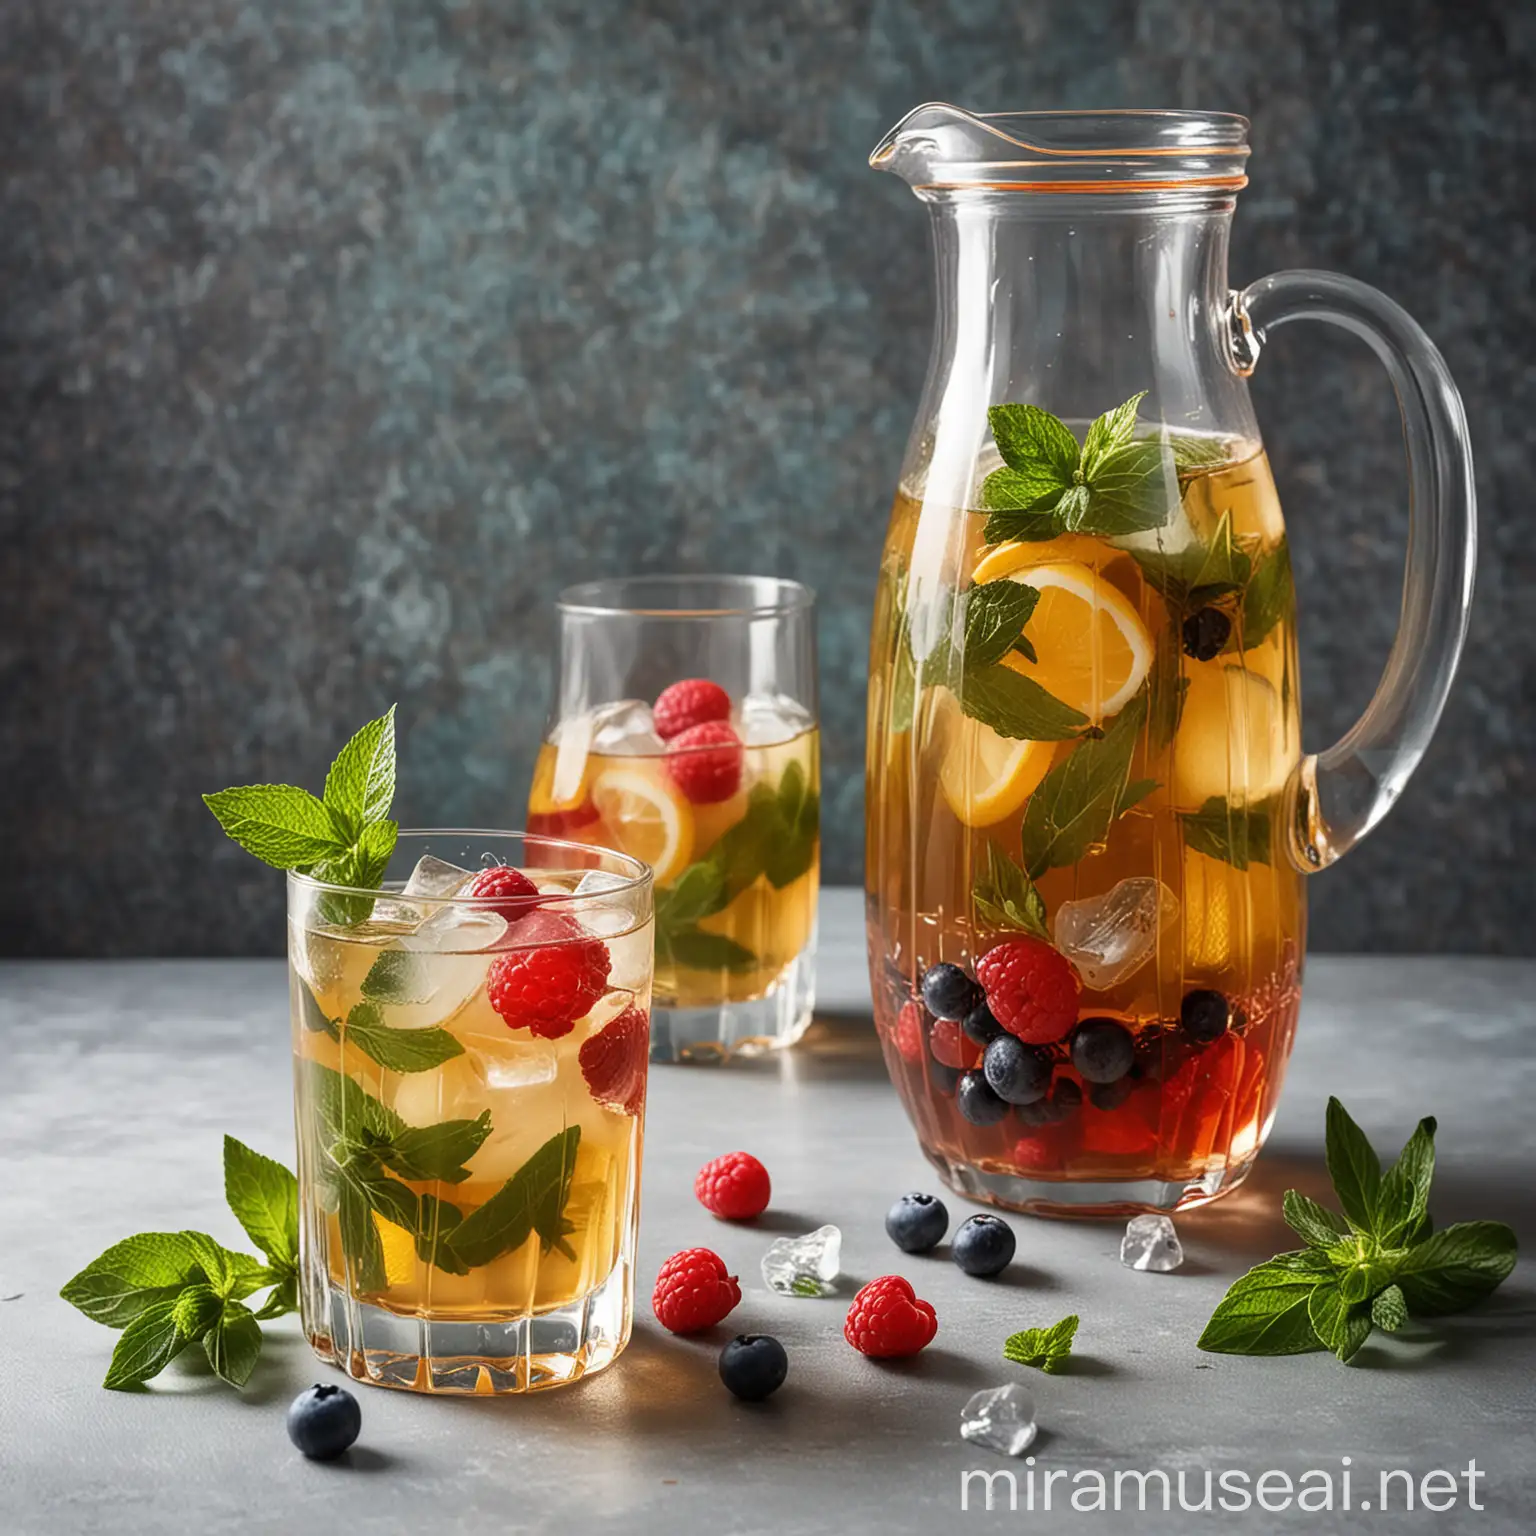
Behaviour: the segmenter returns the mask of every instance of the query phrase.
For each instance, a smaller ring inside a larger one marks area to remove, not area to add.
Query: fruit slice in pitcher
[[[692,817],[688,805],[660,773],[640,766],[603,766],[594,773],[590,787],[591,800],[623,850],[651,865],[657,885],[664,885],[676,877],[690,862],[694,843]]]
[[[1099,722],[1116,714],[1142,686],[1153,659],[1153,640],[1134,606],[1111,582],[1081,563],[1067,562],[1023,568],[1009,578],[1035,588],[1041,595],[1024,631],[1038,659],[1033,661],[1015,651],[1004,658],[1004,664],[1035,681],[1056,698]]]
[[[945,799],[960,822],[973,828],[993,825],[1017,811],[1051,767],[1055,743],[1014,740],[1001,737],[984,724],[964,715],[954,695],[942,688],[935,691],[931,727],[939,756],[938,776]]]

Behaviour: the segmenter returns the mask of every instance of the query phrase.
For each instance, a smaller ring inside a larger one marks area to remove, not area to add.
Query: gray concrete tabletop
[[[949,1529],[1200,1530],[1200,1514],[1161,1511],[1160,1470],[1201,1503],[1204,1470],[1241,1472],[1278,1504],[1286,1477],[1332,1511],[1221,1511],[1205,1516],[1238,1531],[1428,1528],[1501,1533],[1536,1529],[1536,1483],[1529,1466],[1536,1399],[1536,1286],[1525,1264],[1483,1308],[1398,1340],[1376,1334],[1350,1368],[1321,1353],[1270,1360],[1201,1354],[1193,1342],[1229,1281],[1259,1259],[1295,1244],[1278,1217],[1285,1187],[1328,1197],[1321,1150],[1324,1101],[1337,1091],[1383,1150],[1394,1151],[1422,1113],[1440,1117],[1436,1219],[1506,1219],[1528,1246],[1536,1235],[1536,960],[1317,957],[1309,965],[1299,1036],[1276,1130],[1244,1190],[1178,1221],[1188,1260],[1175,1275],[1136,1274],[1117,1262],[1121,1224],[1015,1219],[1019,1259],[998,1282],[967,1279],[943,1255],[904,1257],[883,1236],[883,1212],[899,1193],[938,1187],[886,1079],[871,1030],[858,896],[838,890],[824,899],[819,1020],[803,1046],[767,1061],[654,1069],[650,1093],[634,1341],[614,1368],[573,1388],[522,1399],[431,1399],[361,1387],[363,1438],[340,1464],[306,1464],[286,1441],[282,1410],[306,1383],[340,1376],[312,1359],[292,1317],[270,1326],[262,1360],[243,1395],[180,1362],[142,1392],[100,1389],[114,1336],[57,1299],[61,1283],[109,1243],[136,1230],[198,1227],[233,1244],[241,1235],[221,1203],[220,1142],[225,1130],[286,1161],[292,1148],[285,987],[279,962],[13,962],[0,967],[0,1530],[20,1536],[197,1531],[796,1533]],[[649,1314],[649,1287],[664,1256],[693,1243],[714,1246],[742,1278],[744,1302],[714,1337],[674,1339]],[[851,1286],[888,1271],[907,1274],[941,1319],[936,1343],[912,1361],[879,1364],[853,1353],[840,1334]],[[849,1289],[826,1301],[778,1297],[762,1285],[758,1262],[772,1236],[840,1224]],[[959,1411],[972,1391],[1015,1380],[1033,1390],[1041,1429],[1031,1467],[961,1441]],[[755,1225],[717,1223],[692,1198],[692,1174],[709,1156],[742,1145],[773,1173],[774,1205]],[[792,1361],[787,1385],[765,1405],[737,1403],[718,1383],[716,1351],[737,1330],[776,1333]],[[1071,1312],[1083,1318],[1071,1371],[1050,1377],[1001,1360],[1004,1336]],[[1420,1501],[1426,1472],[1455,1478],[1455,1505],[1431,1514]],[[1390,1477],[1391,1511],[1377,1509],[1381,1475],[1400,1468],[1414,1480],[1415,1513],[1402,1513],[1404,1478]],[[1134,1512],[1139,1479],[1113,1480],[1119,1471],[1147,1473],[1149,1515]],[[1015,1473],[1016,1511],[1005,1482],[966,1478],[970,1470]],[[1097,1500],[1095,1471],[1110,1485],[1109,1511],[1085,1509]],[[1043,1509],[1043,1477],[1056,1469],[1051,1511]],[[954,1221],[975,1208],[946,1193]]]

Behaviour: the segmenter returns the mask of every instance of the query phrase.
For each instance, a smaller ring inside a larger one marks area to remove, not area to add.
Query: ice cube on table
[[[1159,929],[1174,922],[1179,915],[1179,899],[1162,881],[1146,876],[1124,879],[1103,895],[1059,903],[1052,928],[1058,949],[1073,963],[1088,990],[1105,991],[1134,974],[1155,952]]]
[[[1130,1219],[1122,1239],[1120,1257],[1122,1264],[1139,1271],[1165,1273],[1175,1270],[1183,1263],[1183,1249],[1172,1220],[1162,1214],[1143,1214]]]
[[[665,750],[665,745],[655,730],[651,705],[641,700],[623,700],[597,707],[591,714],[592,727],[590,750],[612,755],[658,754]]]
[[[788,742],[812,728],[815,724],[814,717],[800,703],[788,696],[777,692],[748,694],[740,704],[737,720],[738,733],[747,746],[766,746]]]
[[[961,1417],[960,1432],[963,1439],[1010,1457],[1020,1456],[1034,1442],[1037,1432],[1034,1399],[1025,1387],[1012,1383],[977,1392],[965,1403]]]
[[[770,1245],[761,1262],[764,1282],[778,1294],[819,1297],[834,1294],[834,1284],[840,1272],[841,1231],[836,1225],[827,1224],[808,1234],[777,1239]]]

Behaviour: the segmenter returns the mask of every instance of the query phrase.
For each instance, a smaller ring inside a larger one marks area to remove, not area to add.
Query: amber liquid
[[[1238,450],[1233,460],[1180,480],[1181,506],[1158,536],[1116,542],[1070,535],[1029,547],[1029,560],[1084,565],[1131,604],[1156,648],[1146,682],[1148,716],[1135,748],[1129,779],[1158,783],[1072,865],[1040,874],[1036,887],[1053,919],[1063,904],[1102,895],[1130,877],[1155,877],[1177,902],[1158,921],[1154,951],[1139,969],[1101,990],[1083,985],[1079,1017],[1111,1017],[1133,1029],[1138,1063],[1117,1104],[1100,1108],[1086,1091],[1080,1108],[1049,1125],[1012,1111],[999,1125],[970,1125],[956,1110],[953,1073],[928,1055],[908,1061],[897,1047],[896,1020],[926,968],[943,959],[966,967],[1011,932],[988,925],[972,899],[991,842],[1017,859],[1028,800],[987,826],[968,825],[942,782],[943,704],[938,688],[911,685],[911,594],[942,592],[952,576],[914,567],[914,551],[944,550],[946,569],[970,572],[983,552],[984,517],[899,493],[893,507],[877,598],[872,647],[866,801],[869,934],[876,1014],[890,1070],[929,1157],[949,1172],[959,1167],[1034,1181],[1162,1181],[1216,1188],[1251,1159],[1268,1128],[1295,1022],[1304,936],[1303,881],[1283,853],[1283,789],[1299,754],[1298,680],[1290,580],[1271,604],[1270,628],[1260,641],[1245,632],[1244,592],[1213,597],[1232,625],[1226,648],[1202,661],[1185,650],[1184,622],[1203,601],[1167,581],[1155,585],[1126,542],[1162,571],[1186,548],[1230,539],[1252,572],[1284,550],[1284,529],[1267,459]],[[1187,817],[1217,807],[1261,816],[1269,844],[1245,859],[1215,856]],[[1232,1029],[1202,1047],[1177,1026],[1186,992],[1217,989],[1232,1003]],[[1063,1044],[1055,1047],[1055,1081],[1082,1084]],[[1074,745],[1061,741],[1051,751],[1058,764]],[[1019,1202],[1048,1210],[1045,1198]]]
[[[655,867],[659,933],[653,991],[657,1005],[684,1008],[755,1001],[771,992],[813,937],[819,881],[819,733],[813,728],[773,745],[743,746],[740,785],[725,801],[692,804],[671,781],[665,755],[589,752],[574,772],[561,764],[558,743],[545,742],[536,763],[529,801],[529,829],[631,854]],[[691,870],[717,860],[741,876],[730,881],[723,905],[682,926],[726,943],[666,942],[668,900]],[[754,808],[765,796],[784,797],[789,779],[796,799],[812,807],[805,815],[808,842],[789,866],[779,869],[754,842]]]

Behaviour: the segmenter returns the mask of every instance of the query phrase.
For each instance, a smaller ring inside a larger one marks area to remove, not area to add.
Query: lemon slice
[[[957,700],[946,688],[938,688],[933,699],[932,732],[940,754],[938,773],[941,790],[952,811],[964,825],[977,828],[993,825],[1017,811],[1050,769],[1055,743],[1006,739],[978,721],[963,714]]]
[[[1154,656],[1153,639],[1133,605],[1116,587],[1082,563],[1064,562],[1022,568],[1009,578],[1034,587],[1042,595],[1025,629],[1038,657],[1033,663],[1015,651],[1004,658],[1004,664],[1033,679],[1059,700],[1081,711],[1096,723],[1115,715],[1142,686]]]
[[[669,883],[689,864],[694,842],[692,815],[686,803],[660,776],[635,767],[614,766],[597,769],[590,784],[590,796],[603,822],[617,840],[622,850],[651,865],[657,885]]]

